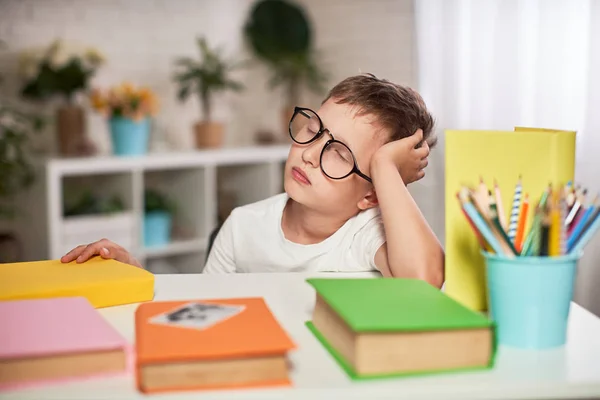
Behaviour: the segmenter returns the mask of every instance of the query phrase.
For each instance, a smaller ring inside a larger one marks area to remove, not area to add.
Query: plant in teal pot
[[[166,245],[171,241],[172,221],[175,210],[174,205],[167,196],[157,190],[149,189],[145,192],[144,205],[145,209],[143,227],[143,239],[145,247],[153,247]]]
[[[156,97],[150,89],[143,87],[137,88],[127,82],[110,89],[105,93],[95,88],[91,95],[91,103],[96,110],[106,116],[108,120],[112,145],[113,153],[120,156],[138,156],[148,153],[151,124],[151,119],[156,113],[158,106]]]

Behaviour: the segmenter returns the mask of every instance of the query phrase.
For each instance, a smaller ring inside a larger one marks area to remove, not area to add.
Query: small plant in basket
[[[164,245],[171,241],[172,219],[175,212],[175,205],[165,194],[153,189],[146,189],[144,199],[144,245],[148,247]]]

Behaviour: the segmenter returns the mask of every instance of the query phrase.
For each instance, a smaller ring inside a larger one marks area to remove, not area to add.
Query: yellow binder
[[[449,130],[445,131],[445,250],[446,254],[445,269],[445,292],[466,306],[479,311],[487,311],[487,298],[484,263],[477,240],[457,201],[456,194],[462,185],[477,186],[481,176],[491,192],[495,178],[501,189],[505,215],[508,221],[515,187],[520,174],[522,178],[523,194],[528,193],[532,205],[537,204],[542,193],[550,183],[554,185],[564,184],[574,180],[575,164],[576,132],[522,127],[516,127],[515,131]]]
[[[0,264],[0,300],[14,300],[61,297],[82,296],[87,298],[94,307],[98,308],[152,300],[154,295],[154,275],[143,269],[116,261],[95,257],[81,264],[72,263],[62,263],[58,260],[50,260]]]

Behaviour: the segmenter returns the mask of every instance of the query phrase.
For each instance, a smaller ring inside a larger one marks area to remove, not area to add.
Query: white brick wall
[[[10,77],[7,89],[10,93],[16,91],[16,52],[28,46],[45,45],[57,37],[97,46],[108,57],[108,63],[94,80],[94,84],[102,86],[118,83],[124,80],[151,86],[160,97],[162,107],[156,123],[159,132],[166,132],[178,148],[192,146],[191,126],[200,116],[200,107],[194,98],[183,105],[176,100],[176,86],[171,82],[173,59],[178,56],[196,56],[195,36],[206,35],[211,44],[223,45],[229,56],[249,57],[244,47],[241,29],[253,2],[242,0],[0,0],[0,38],[10,46],[10,52],[0,55],[0,72]],[[323,55],[322,59],[331,72],[331,84],[359,71],[370,72],[403,83],[415,82],[413,63],[413,33],[412,0],[301,0],[314,22],[317,46]],[[281,93],[272,93],[266,87],[268,72],[260,65],[236,75],[246,83],[248,90],[240,96],[230,94],[219,98],[215,107],[215,115],[228,123],[227,144],[232,145],[251,143],[256,129],[280,129]],[[90,134],[103,151],[108,151],[108,138],[104,120],[90,112]],[[307,104],[316,105],[320,98],[307,95]],[[52,142],[50,132],[46,142]]]

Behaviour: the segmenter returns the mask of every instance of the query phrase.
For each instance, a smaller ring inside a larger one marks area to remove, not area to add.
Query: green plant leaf
[[[179,88],[178,93],[178,99],[181,101],[185,101],[188,97],[190,93],[191,87],[191,85],[183,85]]]
[[[246,62],[244,61],[225,60],[222,55],[222,49],[210,47],[207,41],[204,37],[200,37],[195,40],[200,53],[200,60],[197,61],[189,57],[180,57],[176,59],[175,64],[178,68],[173,80],[179,84],[177,95],[178,98],[183,101],[192,93],[196,93],[202,105],[203,112],[205,119],[210,119],[212,94],[219,91],[230,90],[238,92],[244,89],[243,85],[230,78],[230,73],[235,69],[240,69],[244,67]]]

